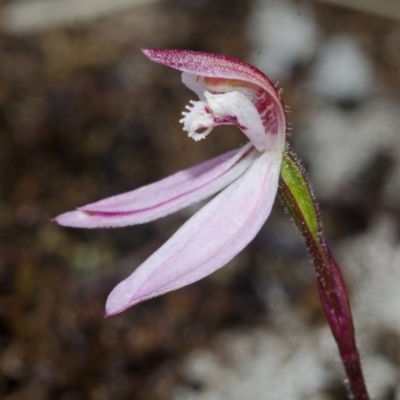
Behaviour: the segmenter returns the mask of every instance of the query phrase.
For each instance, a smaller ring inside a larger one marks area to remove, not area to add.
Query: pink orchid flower
[[[181,120],[190,137],[197,141],[206,137],[214,127],[225,124],[238,126],[249,139],[249,143],[239,149],[229,152],[136,190],[96,202],[58,216],[55,220],[60,225],[83,228],[120,227],[148,222],[160,218],[220,192],[188,221],[160,248],[153,254],[127,278],[116,286],[109,296],[106,305],[106,316],[115,315],[140,302],[190,284],[208,275],[223,266],[244,248],[256,235],[268,217],[277,193],[279,176],[286,135],[286,118],[283,104],[276,88],[264,74],[249,64],[227,56],[190,51],[145,49],[143,53],[151,60],[182,71],[182,82],[197,94],[199,101],[191,101]]]

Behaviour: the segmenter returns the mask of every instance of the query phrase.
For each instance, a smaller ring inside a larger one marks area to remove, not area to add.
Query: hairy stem
[[[332,332],[338,347],[348,380],[350,393],[353,400],[369,400],[362,369],[359,353],[356,345],[353,321],[346,287],[339,267],[334,259],[322,234],[322,225],[317,205],[304,169],[288,147],[284,153],[279,186],[279,194],[289,212],[293,218],[305,241],[309,253],[315,267],[318,290],[322,305]]]

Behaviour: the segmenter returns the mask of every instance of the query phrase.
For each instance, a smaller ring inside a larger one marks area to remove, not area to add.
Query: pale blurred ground
[[[138,306],[115,318],[103,319],[106,295],[196,210],[192,209],[147,225],[114,230],[82,231],[58,227],[49,222],[51,217],[85,203],[135,188],[245,143],[244,137],[234,129],[218,128],[203,142],[188,140],[179,123],[181,111],[192,96],[180,82],[179,73],[149,62],[140,54],[140,47],[183,48],[224,53],[253,62],[284,89],[283,98],[291,110],[292,134],[289,139],[309,170],[325,223],[325,232],[347,280],[368,384],[375,399],[400,400],[400,244],[400,134],[400,4],[389,0],[377,2],[349,0],[345,7],[333,4],[342,1],[158,0],[80,0],[0,1],[0,328],[0,399],[118,400],[123,399],[148,400],[345,399],[343,371],[319,303],[312,269],[302,242],[278,201],[267,224],[251,245],[222,270],[196,284]]]

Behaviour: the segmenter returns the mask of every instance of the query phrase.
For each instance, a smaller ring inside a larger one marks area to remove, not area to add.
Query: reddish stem
[[[359,353],[356,345],[353,321],[347,292],[342,274],[338,265],[334,259],[326,242],[322,235],[321,223],[316,201],[313,201],[320,229],[317,237],[313,236],[309,229],[307,222],[290,189],[281,177],[279,189],[280,196],[302,234],[315,267],[319,296],[330,327],[338,347],[348,380],[350,395],[353,400],[370,400],[365,383]],[[304,170],[296,159],[290,155],[303,175],[312,199],[314,199],[310,186],[305,176]]]
[[[316,274],[318,289],[322,305],[332,332],[338,347],[348,380],[351,397],[355,400],[370,400],[365,383],[359,353],[356,345],[354,328],[350,305],[344,280],[339,267],[334,259],[326,242],[322,236],[320,236],[321,246],[314,246],[308,243],[309,252],[316,268]]]

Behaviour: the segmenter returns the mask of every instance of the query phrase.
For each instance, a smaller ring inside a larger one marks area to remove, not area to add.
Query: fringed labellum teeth
[[[188,133],[189,137],[193,138],[196,141],[203,139],[209,134],[214,126],[216,126],[215,119],[210,109],[205,102],[201,101],[194,101],[190,101],[191,105],[186,106],[187,111],[182,112],[183,118],[179,122],[183,123],[185,129]],[[196,132],[199,130],[203,130],[203,132]]]

